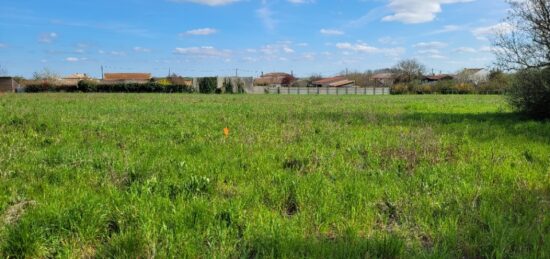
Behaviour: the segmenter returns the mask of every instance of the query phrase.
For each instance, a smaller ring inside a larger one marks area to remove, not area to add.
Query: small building
[[[16,92],[17,89],[21,87],[15,80],[13,77],[0,77],[0,92]]]
[[[424,79],[425,82],[432,83],[438,82],[441,81],[452,80],[455,78],[451,75],[445,74],[438,74],[440,75],[435,75],[425,76]]]
[[[150,73],[105,73],[102,81],[115,83],[117,82],[128,83],[145,83],[149,82],[152,78]]]
[[[349,87],[353,86],[356,82],[347,79],[346,77],[342,76],[338,76],[336,77],[326,78],[322,79],[312,82],[312,86],[317,87]]]
[[[277,73],[270,73],[263,75],[260,77],[254,80],[254,85],[261,86],[281,87],[282,86],[290,86],[296,79],[293,75],[285,73],[275,72]]]
[[[64,85],[78,85],[79,82],[83,80],[86,80],[91,79],[87,74],[83,73],[75,73],[62,78],[60,83]]]
[[[390,86],[394,84],[395,82],[395,78],[393,74],[391,73],[377,73],[372,76],[372,80],[373,80],[376,86]]]

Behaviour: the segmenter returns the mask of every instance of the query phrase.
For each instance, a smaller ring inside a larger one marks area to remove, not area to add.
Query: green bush
[[[215,93],[217,88],[217,78],[215,77],[204,77],[206,78],[202,78],[198,79],[199,91],[201,93],[208,94]]]
[[[513,77],[500,71],[496,70],[497,71],[492,71],[489,77],[489,81],[483,83],[478,86],[478,91],[481,93],[503,93],[507,92],[510,86]]]
[[[390,93],[394,95],[406,94],[409,92],[408,89],[408,85],[400,83],[401,84],[396,84],[391,86],[390,89]]]
[[[455,83],[451,89],[454,92],[452,93],[465,94],[470,94],[475,93],[476,90],[474,85],[470,83],[457,83],[456,85]]]
[[[93,81],[83,80],[78,83],[78,85],[57,85],[45,82],[43,83],[35,83],[26,85],[25,91],[33,93],[40,92],[99,92],[122,93],[189,93],[193,92],[192,87],[187,85],[165,85],[154,82],[142,83],[117,83],[111,84],[97,83]]]
[[[83,80],[79,82],[78,83],[78,89],[83,92],[93,92],[97,91],[97,84],[99,84],[95,81],[89,80]]]
[[[550,68],[544,69],[528,69],[519,71],[511,82],[511,85],[509,90],[508,99],[509,103],[518,111],[533,118],[541,119],[550,118]]]
[[[73,85],[57,85],[53,83],[47,82],[44,82],[40,83],[32,83],[25,86],[25,91],[28,92],[32,93],[41,92],[76,92],[77,90],[77,86]]]

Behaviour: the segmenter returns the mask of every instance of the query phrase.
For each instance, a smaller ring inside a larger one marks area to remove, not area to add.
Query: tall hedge
[[[154,82],[142,83],[121,83],[107,84],[95,82],[96,81],[83,80],[78,83],[78,85],[59,85],[48,83],[40,83],[25,85],[25,92],[101,92],[124,93],[188,93],[193,92],[193,87],[186,85],[165,85]]]
[[[527,69],[519,71],[518,72],[512,82],[508,96],[508,100],[511,105],[516,108],[516,110],[528,116],[538,119],[546,119],[550,118],[550,68],[544,69]]]

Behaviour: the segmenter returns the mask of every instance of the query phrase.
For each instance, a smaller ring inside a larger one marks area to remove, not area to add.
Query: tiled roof
[[[151,78],[151,74],[149,73],[105,73],[104,76],[104,80],[110,81],[123,80],[150,80]]]

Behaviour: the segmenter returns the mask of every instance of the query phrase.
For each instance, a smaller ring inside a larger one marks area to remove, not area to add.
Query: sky
[[[170,72],[185,76],[224,76],[228,75],[257,76],[264,72],[286,72],[305,77],[315,74],[330,76],[345,71],[362,71],[392,67],[400,60],[414,58],[424,64],[429,71],[451,73],[463,68],[490,67],[495,60],[491,50],[491,38],[496,30],[507,26],[503,22],[509,6],[502,0],[96,0],[3,0],[0,12],[0,66],[11,75],[31,76],[34,72],[48,69],[60,75],[82,73],[101,78],[101,65],[105,72],[148,72],[156,76],[165,76]]]

